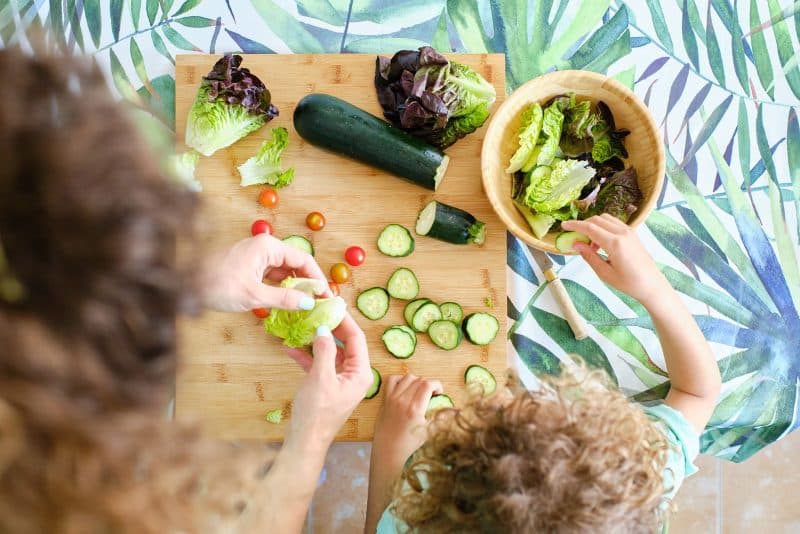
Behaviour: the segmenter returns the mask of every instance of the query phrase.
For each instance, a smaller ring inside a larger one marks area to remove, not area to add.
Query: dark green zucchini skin
[[[430,190],[437,190],[437,174],[444,172],[449,159],[442,151],[337,97],[324,94],[311,94],[304,97],[295,108],[293,119],[295,128],[302,137],[311,143],[399,176]]]
[[[455,244],[466,244],[471,243],[482,244],[484,240],[484,224],[467,211],[436,201],[436,207],[435,218],[432,226],[426,236],[438,239]]]

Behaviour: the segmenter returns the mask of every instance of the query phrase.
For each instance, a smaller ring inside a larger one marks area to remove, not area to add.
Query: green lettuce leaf
[[[539,103],[535,103],[523,112],[519,134],[519,147],[512,157],[506,172],[512,173],[522,169],[526,162],[530,160],[538,142],[540,133],[542,129],[543,113],[542,107]]]
[[[552,164],[553,160],[556,156],[560,141],[564,116],[560,109],[559,103],[553,103],[544,110],[542,132],[546,137],[537,158],[536,164],[540,166],[548,166]]]
[[[524,203],[536,212],[548,213],[557,218],[563,216],[560,210],[579,198],[582,190],[593,178],[595,172],[586,161],[568,159],[555,161],[551,170],[547,173],[546,167],[537,167],[531,175],[530,184],[527,188]]]
[[[199,154],[193,150],[178,154],[171,154],[167,160],[167,167],[168,171],[175,180],[185,185],[189,190],[197,192],[202,191],[202,186],[195,176],[195,171],[196,165],[199,159]]]
[[[272,309],[269,316],[264,321],[265,328],[268,333],[284,340],[284,344],[290,347],[304,347],[310,345],[313,341],[316,331],[319,326],[325,325],[332,330],[339,326],[346,313],[346,303],[340,296],[330,298],[316,299],[314,309],[307,311],[303,310],[289,311],[291,310]],[[324,283],[315,279],[286,278],[280,286],[303,291],[311,296],[324,292]]]
[[[226,147],[263,126],[266,122],[278,115],[278,109],[271,102],[271,94],[263,82],[246,68],[240,67],[243,56],[227,54],[217,61],[209,74],[203,78],[195,101],[189,113],[186,129],[185,144],[208,157],[218,150]]]
[[[241,178],[240,186],[247,186],[265,184],[270,184],[280,188],[290,184],[294,177],[294,168],[290,168],[284,171],[281,164],[281,155],[288,144],[288,130],[282,127],[272,129],[272,139],[263,142],[259,149],[257,154],[238,167]]]

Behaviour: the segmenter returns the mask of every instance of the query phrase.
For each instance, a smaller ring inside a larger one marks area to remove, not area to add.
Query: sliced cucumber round
[[[410,255],[414,250],[415,246],[415,242],[414,238],[409,230],[402,226],[397,224],[390,224],[384,228],[378,236],[377,247],[380,252],[388,256],[395,257],[404,257]]]
[[[385,289],[381,287],[373,287],[362,292],[357,298],[356,303],[359,310],[365,317],[371,320],[378,320],[385,316],[389,308],[389,296]]]
[[[406,332],[411,336],[412,336],[415,346],[416,346],[417,342],[417,335],[415,331],[411,328],[409,326],[403,325],[399,325],[395,327],[401,329]]]
[[[416,346],[415,338],[411,336],[408,332],[398,327],[391,327],[386,330],[382,336],[382,340],[390,354],[400,359],[405,359],[410,357],[414,353]]]
[[[424,304],[415,312],[410,326],[417,332],[427,332],[430,325],[434,322],[442,319],[442,315],[438,305],[432,302]]]
[[[390,296],[403,300],[410,300],[416,298],[419,292],[419,283],[414,273],[409,269],[401,267],[395,270],[390,277],[387,283],[387,290]]]
[[[371,369],[373,379],[372,383],[366,393],[365,399],[371,399],[375,397],[379,393],[382,383],[382,378],[379,372],[372,366]]]
[[[591,239],[587,236],[581,233],[573,231],[569,231],[565,232],[562,232],[557,235],[555,239],[555,245],[558,250],[565,253],[571,253],[576,252],[573,247],[574,243],[579,242],[587,244],[591,243]]]
[[[448,320],[438,320],[431,323],[427,331],[433,343],[440,348],[447,350],[453,350],[460,344],[462,337],[461,331],[457,325]]]
[[[429,401],[426,411],[426,416],[438,410],[445,408],[451,408],[455,406],[452,400],[448,395],[444,394],[436,394],[438,395],[433,395]]]
[[[431,302],[431,300],[427,298],[418,298],[410,302],[405,306],[403,314],[406,322],[409,326],[412,326],[413,317],[417,310],[423,305],[427,303]]]
[[[465,383],[469,386],[470,384],[477,383],[482,387],[484,395],[490,395],[495,392],[497,385],[496,380],[493,374],[485,368],[479,365],[470,365],[465,372]]]
[[[314,256],[314,249],[312,243],[306,238],[302,236],[298,235],[291,235],[281,239],[284,243],[294,248],[296,248],[313,256]]]
[[[488,345],[497,336],[499,329],[499,322],[493,315],[483,312],[478,312],[467,316],[462,324],[462,328],[467,340],[476,345]]]
[[[439,305],[444,320],[451,321],[459,326],[463,318],[463,310],[459,304],[452,302],[446,302]]]

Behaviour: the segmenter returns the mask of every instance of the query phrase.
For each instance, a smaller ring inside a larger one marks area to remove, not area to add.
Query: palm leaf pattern
[[[800,426],[800,269],[798,265],[800,189],[800,1],[782,0],[254,0],[236,3],[187,0],[11,0],[0,5],[0,44],[30,46],[29,36],[44,33],[47,45],[74,53],[93,53],[106,69],[114,89],[138,111],[140,119],[167,141],[174,122],[174,57],[176,53],[239,51],[251,53],[386,52],[430,43],[442,51],[506,53],[508,90],[552,69],[586,69],[607,73],[633,89],[648,104],[662,131],[668,158],[666,185],[657,209],[640,232],[673,286],[682,294],[716,352],[725,383],[719,405],[701,440],[705,452],[739,462]],[[574,341],[525,245],[508,236],[510,340],[518,355],[522,380],[532,384],[540,373],[556,373],[567,352],[581,354],[591,365],[605,369],[623,390],[643,403],[662,398],[668,389],[663,358],[649,317],[637,302],[599,282],[581,262],[556,257],[559,273],[578,308],[594,328],[590,340]]]

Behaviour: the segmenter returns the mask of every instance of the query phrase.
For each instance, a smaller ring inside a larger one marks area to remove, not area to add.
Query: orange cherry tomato
[[[264,188],[260,193],[258,199],[259,204],[267,208],[275,208],[279,203],[279,198],[277,192],[274,188]]]
[[[263,308],[256,308],[252,310],[253,314],[260,319],[264,319],[268,317],[270,313],[267,309]]]
[[[254,236],[265,233],[268,235],[273,235],[273,227],[268,221],[261,219],[258,220],[254,221],[251,227],[251,234]]]
[[[307,215],[306,219],[306,223],[309,229],[313,231],[318,231],[323,229],[326,223],[325,217],[322,213],[318,212],[312,212]]]
[[[364,263],[365,259],[365,252],[363,248],[356,246],[352,246],[347,248],[345,252],[345,258],[347,263],[352,266],[359,266]]]
[[[342,284],[347,282],[350,278],[351,273],[349,268],[346,264],[342,263],[337,263],[332,266],[330,270],[331,278],[338,284]]]
[[[331,293],[335,296],[340,296],[340,289],[339,285],[335,282],[334,281],[330,281],[328,282]]]

